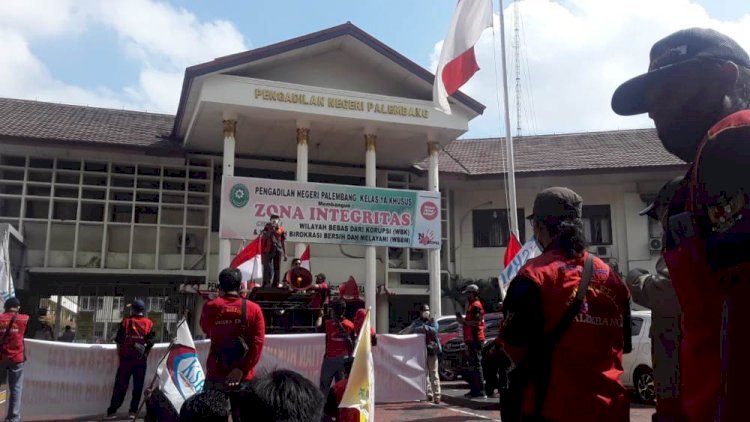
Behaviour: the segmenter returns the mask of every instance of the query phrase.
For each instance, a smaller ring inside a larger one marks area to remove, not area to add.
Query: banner
[[[528,240],[515,256],[509,265],[501,272],[499,277],[500,283],[499,283],[504,297],[509,284],[526,262],[530,259],[540,255],[541,252],[533,236],[529,241]]]
[[[370,312],[368,311],[365,317],[365,320],[358,334],[357,344],[353,353],[354,358],[344,393],[339,408],[349,408],[358,412],[359,416],[358,420],[361,422],[373,421],[375,412],[374,401],[375,403],[374,373],[370,329]]]
[[[15,296],[14,284],[13,284],[11,267],[9,250],[10,246],[10,224],[0,224],[0,307],[4,304],[7,299]]]
[[[109,404],[118,363],[115,345],[84,344],[25,340],[27,359],[24,368],[24,390],[22,407],[25,421],[44,420],[63,420],[104,414]],[[425,400],[425,353],[424,338],[420,335],[378,335],[378,345],[372,349],[375,372],[375,390],[378,403],[400,402]],[[258,375],[278,369],[288,369],[298,372],[318,386],[325,345],[325,334],[297,334],[293,335],[267,335],[261,361],[257,367]],[[147,383],[153,378],[159,361],[166,351],[167,343],[160,343],[155,346],[148,358]],[[210,343],[207,339],[194,342],[199,359],[204,369]],[[129,393],[124,403],[129,402]]]
[[[178,325],[176,337],[170,349],[166,352],[167,356],[163,358],[161,364],[157,369],[160,390],[176,409],[181,409],[183,403],[190,397],[202,391],[205,381],[205,376],[200,362],[197,356],[195,345],[186,322],[182,320]]]
[[[220,225],[220,237],[232,239],[250,239],[258,236],[272,215],[278,215],[282,220],[288,240],[297,242],[345,244],[436,249],[440,247],[441,237],[440,192],[404,190],[328,184],[306,183],[289,181],[226,176],[223,180]]]

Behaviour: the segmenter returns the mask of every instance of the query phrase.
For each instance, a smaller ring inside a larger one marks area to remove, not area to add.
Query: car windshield
[[[453,332],[457,332],[459,326],[458,322],[452,322],[452,323],[444,325],[440,325],[439,328],[438,332],[441,333]]]

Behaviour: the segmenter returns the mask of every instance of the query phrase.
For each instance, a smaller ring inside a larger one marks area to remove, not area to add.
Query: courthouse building
[[[496,139],[456,140],[468,130],[468,122],[482,113],[485,107],[461,92],[451,97],[451,115],[432,108],[432,74],[349,23],[287,41],[187,68],[176,116],[0,98],[0,222],[12,225],[16,286],[27,310],[46,302],[55,308],[58,330],[75,310],[80,338],[90,341],[109,339],[123,305],[136,297],[144,297],[165,339],[184,310],[196,311],[198,297],[178,293],[184,282],[210,285],[244,240],[219,238],[222,175],[387,188],[440,191],[441,245],[439,250],[311,243],[312,272],[324,272],[335,286],[353,275],[376,315],[378,331],[396,330],[411,317],[417,303],[441,304],[443,315],[457,310],[444,291],[453,289],[457,280],[498,278],[508,234],[504,142]],[[531,231],[522,218],[530,214],[535,192],[552,185],[565,185],[579,192],[585,200],[584,216],[593,251],[606,258],[623,273],[636,266],[652,267],[659,250],[660,228],[637,215],[663,182],[685,171],[686,165],[663,150],[653,129],[521,137],[514,139],[518,210],[522,241]],[[302,247],[290,243],[287,250],[299,254]]]

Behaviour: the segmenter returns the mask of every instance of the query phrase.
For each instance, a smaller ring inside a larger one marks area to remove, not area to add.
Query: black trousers
[[[271,252],[273,253],[262,254],[263,274],[263,285],[264,287],[272,283],[273,286],[277,286],[280,281],[280,262],[282,258],[282,254],[279,252]]]
[[[475,341],[467,343],[468,363],[470,367],[469,377],[468,381],[470,386],[470,393],[473,395],[481,395],[484,391],[484,381],[482,365],[482,348],[480,342]]]
[[[131,375],[133,379],[133,389],[129,412],[136,412],[139,406],[142,394],[145,378],[147,363],[146,359],[128,358],[120,358],[120,362],[117,371],[110,405],[107,411],[108,414],[116,413],[123,403],[129,386]]]

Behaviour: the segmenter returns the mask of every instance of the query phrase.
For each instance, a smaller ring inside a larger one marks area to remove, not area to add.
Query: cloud
[[[691,0],[571,0],[567,1],[523,0],[505,7],[505,14],[508,54],[510,105],[512,112],[512,133],[516,133],[515,66],[513,46],[514,7],[519,7],[521,35],[521,64],[522,134],[538,134],[609,130],[652,126],[647,116],[622,117],[612,113],[610,106],[611,94],[620,83],[645,71],[648,65],[648,52],[655,41],[679,29],[696,26],[714,28],[732,37],[750,51],[750,34],[746,30],[750,22],[750,15],[746,14],[731,21],[713,19],[702,6]],[[468,137],[496,136],[504,132],[497,94],[503,88],[496,80],[493,68],[497,57],[497,71],[500,75],[500,34],[496,34],[494,41],[497,50],[493,56],[493,34],[487,29],[476,47],[477,59],[482,69],[462,90],[487,106],[485,114],[471,122]],[[440,40],[430,54],[434,70],[439,54]],[[499,17],[495,15],[495,27],[499,28]]]
[[[34,99],[70,103],[174,113],[178,103],[185,67],[248,49],[243,36],[231,22],[224,20],[202,21],[193,13],[158,0],[43,0],[32,2],[24,0],[3,0],[0,4],[0,67],[0,96]],[[94,36],[101,30],[114,32],[118,39],[118,47],[125,59],[135,62],[140,70],[135,85],[114,88],[86,88],[58,80],[33,52],[33,42],[65,36]]]

